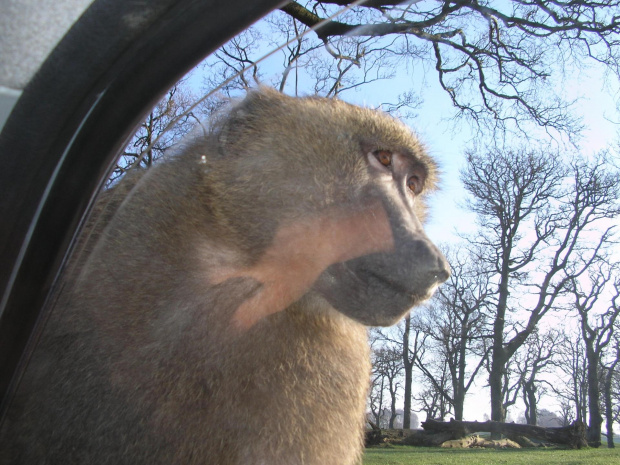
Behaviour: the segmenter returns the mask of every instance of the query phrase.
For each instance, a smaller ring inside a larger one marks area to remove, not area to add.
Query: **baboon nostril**
[[[444,282],[450,277],[451,273],[449,269],[447,268],[442,268],[434,271],[434,278],[436,282],[442,283]]]

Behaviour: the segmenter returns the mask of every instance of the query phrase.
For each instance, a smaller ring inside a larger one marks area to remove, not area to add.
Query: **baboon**
[[[334,100],[315,97],[294,98],[264,89],[253,92],[213,123],[209,135],[194,138],[168,160],[106,192],[87,235],[68,275],[2,427],[1,464],[118,464],[353,465],[360,459],[370,364],[366,325],[392,325],[414,306],[428,298],[450,274],[445,259],[423,232],[424,194],[435,185],[437,168],[408,127],[385,114]]]

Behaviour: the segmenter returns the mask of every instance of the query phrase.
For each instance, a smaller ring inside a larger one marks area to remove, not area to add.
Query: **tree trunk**
[[[393,394],[391,391],[391,413],[389,421],[389,428],[392,429],[394,428],[394,422],[397,416],[396,411],[396,398],[395,391]]]
[[[454,397],[454,406],[453,404],[455,419],[458,421],[462,421],[463,419],[464,403],[464,396],[465,398],[464,390],[458,393],[459,394]]]
[[[499,292],[497,310],[494,323],[493,344],[491,367],[489,378],[489,383],[491,398],[491,420],[498,422],[505,422],[505,411],[503,405],[503,375],[506,368],[507,358],[505,351],[504,344],[505,317],[509,292],[508,286],[509,274],[510,247],[506,247],[503,251],[502,258],[502,267],[499,286]],[[492,439],[499,439],[500,435],[494,432],[491,436]]]
[[[614,420],[613,415],[612,389],[611,386],[614,372],[615,362],[611,368],[607,368],[607,371],[605,375],[604,388],[604,404],[606,421],[607,439],[607,448],[615,448],[614,440],[613,425]]]
[[[464,319],[460,337],[461,345],[458,356],[459,357],[458,361],[457,374],[453,375],[453,403],[455,419],[459,421],[463,421],[463,414],[466,391],[466,387],[465,387],[467,351],[465,342],[468,336],[468,327],[469,315],[466,315]]]
[[[580,386],[580,403],[578,407],[578,416],[577,420],[582,420],[585,424],[587,417],[587,383],[583,382]]]
[[[614,448],[615,446],[614,441],[613,420],[613,416],[610,411],[608,411],[606,417],[607,440],[607,447],[610,448]],[[611,404],[609,404],[610,406],[609,410],[611,410]],[[611,399],[609,399],[609,402],[611,402]]]
[[[525,413],[526,423],[530,425],[537,425],[537,409],[536,388],[535,384],[530,381],[526,381],[523,386],[524,393],[524,403],[526,404],[526,408]]]
[[[405,375],[404,398],[403,429],[410,429],[411,421],[411,413],[412,379],[412,370],[405,368]]]
[[[502,386],[503,380],[502,374],[504,367],[504,363],[502,355],[503,349],[497,350],[497,349],[493,351],[492,358],[492,364],[489,378],[489,382],[491,401],[491,417],[492,421],[502,423],[505,419],[505,412],[503,406]],[[496,432],[492,432],[491,439],[499,439],[500,435]]]
[[[381,384],[379,400],[378,412],[375,416],[375,420],[376,424],[380,427],[381,423],[381,419],[383,407],[383,401],[384,381],[385,377],[381,377]]]
[[[406,430],[410,429],[411,415],[412,380],[413,363],[409,358],[409,340],[411,321],[411,317],[409,314],[405,319],[405,325],[403,337],[403,363],[405,380],[404,381],[404,396],[403,429]]]
[[[586,435],[586,429],[584,423],[577,421],[568,427],[546,428],[537,426],[511,423],[505,423],[492,421],[480,422],[473,422],[452,420],[449,422],[441,422],[434,420],[428,420],[422,423],[422,427],[427,431],[442,434],[447,433],[451,433],[453,439],[458,439],[476,432],[486,432],[509,435],[524,436],[543,441],[567,445],[572,448],[577,449],[588,446]]]
[[[588,376],[588,398],[589,420],[588,431],[587,436],[590,447],[600,447],[601,443],[601,434],[602,418],[600,410],[600,390],[598,375],[598,359],[597,354],[591,350],[586,351],[588,359],[587,378]]]

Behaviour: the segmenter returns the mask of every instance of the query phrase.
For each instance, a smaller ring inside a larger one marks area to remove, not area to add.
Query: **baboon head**
[[[421,223],[425,216],[424,196],[436,186],[437,168],[416,137],[404,124],[381,112],[358,107],[336,100],[312,97],[299,99],[287,97],[274,91],[263,90],[252,93],[215,128],[211,141],[217,140],[218,154],[206,163],[205,172],[214,198],[212,214],[226,227],[217,234],[233,239],[249,258],[243,265],[220,269],[216,281],[242,276],[257,280],[263,287],[238,313],[237,318],[249,326],[266,314],[277,312],[306,293],[318,295],[343,314],[366,325],[389,325],[395,322],[413,306],[430,297],[438,285],[449,277],[449,268],[443,256],[425,234]]]

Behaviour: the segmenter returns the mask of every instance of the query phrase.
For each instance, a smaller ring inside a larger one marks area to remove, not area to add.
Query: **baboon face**
[[[421,223],[424,216],[424,194],[435,187],[436,166],[410,130],[401,123],[382,113],[353,106],[340,101],[316,98],[294,99],[271,92],[261,91],[247,98],[232,114],[219,134],[224,159],[229,159],[230,173],[223,176],[224,182],[235,184],[235,194],[242,213],[231,219],[231,228],[268,239],[258,247],[255,239],[248,242],[248,248],[256,251],[255,265],[247,275],[265,284],[276,279],[264,271],[269,260],[287,271],[279,279],[277,300],[285,300],[281,288],[300,278],[299,288],[291,299],[307,291],[318,293],[340,312],[366,325],[389,325],[394,323],[413,306],[430,297],[438,285],[449,277],[448,266],[443,256],[424,233]],[[231,273],[228,277],[240,276],[245,273]],[[271,213],[265,214],[264,205]]]
[[[431,296],[439,284],[447,279],[449,275],[447,263],[442,255],[425,234],[416,212],[416,203],[420,203],[420,199],[415,197],[426,176],[426,168],[411,154],[381,150],[378,155],[376,150],[367,153],[369,176],[372,180],[369,184],[369,200],[375,194],[381,201],[377,204],[386,212],[386,218],[380,217],[389,227],[382,233],[386,246],[379,251],[363,255],[353,259],[332,264],[322,273],[314,287],[320,293],[339,311],[366,325],[381,326],[393,324],[410,309]],[[387,156],[391,156],[391,164],[387,166],[376,163],[377,159],[386,161]]]
[[[314,287],[320,293],[339,311],[366,325],[381,326],[393,324],[410,309],[431,296],[439,284],[449,277],[448,266],[443,256],[425,234],[419,218],[424,216],[423,194],[428,185],[434,167],[423,153],[420,146],[390,146],[382,142],[362,143],[361,158],[365,162],[368,175],[360,203],[364,202],[378,209],[368,221],[376,221],[380,224],[373,227],[373,234],[381,234],[384,247],[377,247],[376,251],[330,265],[321,275]]]

